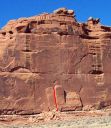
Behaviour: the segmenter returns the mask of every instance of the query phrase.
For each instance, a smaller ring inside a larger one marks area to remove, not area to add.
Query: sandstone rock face
[[[0,31],[0,97],[0,114],[29,114],[40,113],[43,111],[49,111],[57,108],[62,111],[79,110],[85,110],[87,107],[89,111],[91,108],[96,109],[100,109],[104,107],[111,106],[111,78],[111,70],[110,66],[111,60],[111,27],[104,26],[100,24],[99,19],[89,18],[86,23],[78,23],[74,16],[74,11],[63,8],[55,11],[51,14],[46,13],[41,15],[27,18],[21,18],[17,20],[13,20],[9,21],[7,25],[3,27]]]

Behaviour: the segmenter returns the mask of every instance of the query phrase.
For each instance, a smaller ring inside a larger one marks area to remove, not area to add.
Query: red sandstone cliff
[[[111,62],[111,27],[101,25],[99,19],[89,18],[86,23],[79,23],[76,21],[74,11],[63,8],[57,10],[51,14],[42,14],[38,16],[34,16],[29,18],[22,18],[15,20],[10,20],[6,26],[0,30],[0,114],[28,114],[39,113],[43,111],[48,111],[57,108],[62,111],[71,110],[83,110],[100,109],[111,105],[111,92],[110,94],[111,86],[111,70],[110,66]]]

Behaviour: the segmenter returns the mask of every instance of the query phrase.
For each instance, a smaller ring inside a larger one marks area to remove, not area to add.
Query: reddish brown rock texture
[[[83,110],[100,109],[111,105],[111,39],[111,27],[101,25],[99,19],[93,19],[91,16],[86,23],[79,23],[75,18],[74,11],[63,8],[55,11],[51,14],[42,14],[38,16],[34,16],[29,18],[21,18],[17,20],[13,20],[9,21],[7,25],[0,30],[0,114],[33,114],[51,110],[56,109],[54,99],[54,92],[53,88],[55,88],[56,94],[56,98],[58,109],[62,111],[79,110]]]

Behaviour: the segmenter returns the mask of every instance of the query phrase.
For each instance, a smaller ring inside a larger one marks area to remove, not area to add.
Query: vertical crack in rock
[[[31,37],[30,35],[26,35],[26,52],[27,50],[26,55],[26,66],[29,70],[30,68],[30,61],[31,63],[30,53],[27,51],[30,51],[30,47]]]
[[[103,62],[102,64],[103,60],[103,51],[101,45],[101,44],[102,43],[98,42],[94,44],[93,43],[91,50],[90,48],[90,53],[91,51],[93,59],[92,62],[92,70],[88,73],[95,74],[103,74]]]

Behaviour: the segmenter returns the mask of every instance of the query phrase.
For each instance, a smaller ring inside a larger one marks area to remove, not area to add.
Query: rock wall
[[[111,96],[110,92],[111,88],[111,78],[110,80],[111,72],[110,64],[111,62],[111,27],[101,25],[99,19],[93,19],[91,16],[86,23],[79,23],[75,18],[74,11],[63,8],[55,11],[51,14],[42,14],[38,16],[9,21],[7,25],[0,30],[0,96],[0,114],[33,114],[40,113],[44,111],[50,111],[54,109],[62,111],[83,110],[101,109],[105,107],[111,107]]]

